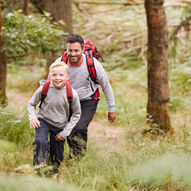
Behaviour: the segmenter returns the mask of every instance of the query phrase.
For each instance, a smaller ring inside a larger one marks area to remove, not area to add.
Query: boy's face
[[[83,49],[80,43],[78,42],[74,42],[76,43],[67,43],[67,51],[70,63],[74,65],[76,65],[80,64],[82,59]]]
[[[63,66],[58,66],[54,68],[52,68],[50,73],[51,77],[50,77],[53,84],[55,88],[60,89],[64,87],[66,81],[69,80],[69,76],[68,74],[65,70]]]

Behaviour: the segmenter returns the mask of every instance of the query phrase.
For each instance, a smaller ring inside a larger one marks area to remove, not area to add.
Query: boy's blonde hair
[[[55,62],[50,65],[50,66],[49,70],[50,74],[53,68],[60,67],[60,66],[64,67],[64,69],[68,74],[69,72],[69,68],[67,64],[64,64],[66,63],[61,61],[59,62]]]

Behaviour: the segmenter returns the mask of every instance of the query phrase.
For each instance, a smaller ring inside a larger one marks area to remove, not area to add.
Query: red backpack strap
[[[47,79],[43,86],[41,94],[41,101],[39,107],[40,109],[42,104],[43,103],[45,98],[46,98],[50,84],[50,83],[51,82],[49,78],[48,81]]]
[[[88,71],[91,79],[93,81],[96,83],[98,83],[97,80],[97,76],[94,64],[93,56],[92,51],[85,51],[86,58]]]
[[[73,100],[73,97],[72,88],[70,83],[68,79],[65,83],[66,87],[67,94],[67,98],[69,101],[70,99],[72,103]]]
[[[67,65],[68,58],[67,51],[65,51],[62,56],[61,61],[66,63]]]
[[[69,104],[69,116],[68,120],[69,122],[72,115],[72,109],[71,105],[73,100],[73,96],[71,84],[70,85],[69,80],[65,82],[66,87],[67,97]]]
[[[100,98],[100,94],[99,89],[98,87],[97,89],[93,95],[90,97],[94,99]]]

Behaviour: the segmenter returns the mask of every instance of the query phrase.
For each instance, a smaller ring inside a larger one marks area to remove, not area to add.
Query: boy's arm
[[[81,108],[79,98],[77,92],[73,89],[72,88],[73,95],[73,99],[71,107],[72,107],[72,115],[69,122],[67,124],[63,131],[60,132],[61,137],[65,139],[68,135],[69,136],[72,130],[79,120],[81,115]]]
[[[42,87],[39,87],[33,95],[31,99],[29,101],[27,109],[28,109],[28,113],[30,122],[31,129],[32,127],[36,128],[34,127],[39,127],[40,123],[39,125],[38,120],[36,114],[36,107],[38,103],[39,103],[41,99],[41,95]]]

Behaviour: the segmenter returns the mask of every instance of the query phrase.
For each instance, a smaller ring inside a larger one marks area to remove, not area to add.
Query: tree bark
[[[39,12],[43,13],[44,10],[50,13],[51,13],[52,18],[56,21],[60,20],[64,20],[64,21],[66,25],[64,29],[64,32],[71,34],[73,33],[73,29],[72,14],[72,0],[31,0],[31,1],[39,11]],[[47,63],[45,69],[45,73],[44,77],[46,78],[48,75],[49,71],[49,67],[56,58],[55,54],[51,54],[53,55],[47,55],[46,57]]]
[[[68,34],[72,34],[73,32],[72,12],[72,0],[31,0],[31,4],[32,2],[36,8],[42,13],[43,11],[47,11],[47,12],[51,13],[51,15],[55,21],[61,20],[61,19],[65,21],[66,26],[64,31],[70,33]]]
[[[24,15],[28,16],[29,14],[29,0],[24,0],[23,13]]]
[[[148,101],[147,105],[148,121],[153,127],[156,127],[156,130],[162,131],[165,133],[172,130],[168,109],[168,103],[170,99],[169,91],[168,78],[168,32],[167,28],[166,17],[164,7],[164,0],[145,0],[145,6],[147,19],[148,33],[148,75]]]
[[[3,43],[2,26],[3,20],[1,10],[1,0],[0,2],[0,106],[6,106],[8,101],[6,94],[6,79],[7,71],[6,64],[6,60],[5,56],[2,51]]]

